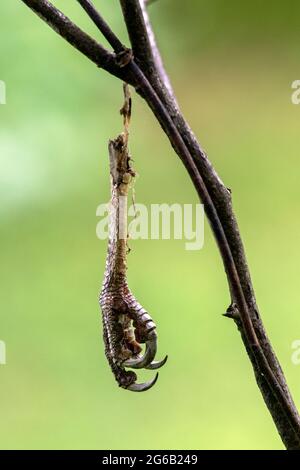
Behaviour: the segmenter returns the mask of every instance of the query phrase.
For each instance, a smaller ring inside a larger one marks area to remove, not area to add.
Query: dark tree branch
[[[21,0],[35,13],[43,20],[56,32],[79,51],[99,67],[103,69],[118,78],[122,80],[128,81],[129,79],[124,72],[124,69],[119,64],[117,55],[108,51],[101,45],[84,32],[59,10],[55,7],[47,0]],[[134,86],[136,84],[134,83],[127,82]]]
[[[151,82],[162,101],[166,101],[167,96],[172,98],[172,104],[176,103],[176,98],[162,60],[151,25],[148,14],[145,0],[130,2],[124,0],[120,0],[121,5],[126,23],[128,32],[136,61],[141,64],[144,72]]]
[[[78,2],[84,9],[95,24],[112,47],[116,53],[124,52],[125,47],[122,43],[114,33],[96,9],[94,5],[91,0],[77,0]]]
[[[150,2],[146,0],[145,1],[141,0],[140,4],[143,15],[143,17],[149,44],[154,67],[162,83],[166,88],[171,98],[172,96],[173,102],[178,107],[176,98],[168,75],[165,69],[163,62],[156,40],[150,21],[149,16],[147,12],[147,7],[149,3],[153,3],[153,0]],[[149,59],[149,53],[148,56]]]
[[[115,76],[134,86],[138,93],[145,99],[163,128],[176,152],[183,162],[203,203],[222,256],[230,288],[233,308],[228,311],[228,316],[235,318],[254,369],[259,386],[279,432],[287,448],[292,449],[300,449],[300,419],[287,387],[282,371],[265,333],[263,326],[259,317],[244,252],[237,225],[232,211],[230,194],[217,175],[180,112],[165,72],[145,8],[144,0],[121,0],[124,15],[131,41],[135,60],[129,50],[121,43],[89,1],[78,0],[110,43],[117,54],[111,54],[82,31],[46,0],[22,0],[64,38],[96,64]]]
[[[286,383],[282,370],[265,332],[257,307],[248,267],[237,223],[232,209],[231,196],[208,160],[179,109],[174,93],[166,74],[160,54],[151,25],[144,0],[120,0],[132,47],[137,61],[164,104],[191,154],[208,190],[218,214],[222,226],[238,273],[239,283],[242,289],[247,306],[247,314],[254,328],[261,348],[275,379],[272,386],[261,368],[261,361],[257,360],[256,353],[249,345],[249,339],[240,321],[236,319],[237,324],[241,332],[244,343],[251,360],[258,384],[283,440],[286,444],[299,446],[300,437],[299,416]],[[293,430],[287,431],[285,415],[282,411],[288,402],[290,413],[294,415],[298,424],[296,428],[296,434]],[[286,403],[283,407],[274,396],[274,387],[282,387]],[[241,315],[241,308],[231,287],[232,304],[237,303]]]

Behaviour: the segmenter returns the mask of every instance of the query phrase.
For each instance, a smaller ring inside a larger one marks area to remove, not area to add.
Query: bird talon
[[[164,359],[160,361],[154,361],[147,366],[146,369],[153,370],[161,368],[167,361],[168,359],[168,355],[166,355]]]
[[[147,382],[139,384],[135,383],[132,384],[126,387],[122,387],[130,391],[137,392],[141,392],[146,391],[153,387],[155,384],[158,378],[158,373],[156,373],[155,378]]]
[[[110,224],[105,273],[99,301],[102,311],[104,344],[106,357],[117,382],[119,386],[127,390],[139,392],[148,390],[157,382],[158,374],[151,381],[140,384],[136,383],[137,377],[133,371],[127,371],[126,368],[139,369],[144,368],[157,369],[165,364],[167,357],[161,361],[154,361],[157,350],[157,339],[156,326],[151,317],[137,301],[129,289],[126,274],[128,247],[127,242],[128,236],[126,203],[131,182],[135,174],[130,163],[131,159],[128,148],[129,125],[131,104],[128,84],[124,88],[125,102],[122,111],[124,118],[124,132],[118,135],[116,139],[109,141],[109,150],[111,185]],[[127,50],[125,54],[118,56],[120,67],[125,65],[132,59],[131,51]],[[141,344],[145,344],[145,351],[142,355],[142,348]],[[121,237],[119,228],[123,227]]]
[[[153,336],[150,340],[146,341],[146,347],[144,355],[133,358],[127,360],[122,363],[123,367],[127,367],[135,369],[140,369],[145,368],[151,364],[155,357],[157,349],[157,339],[156,335],[153,335]]]

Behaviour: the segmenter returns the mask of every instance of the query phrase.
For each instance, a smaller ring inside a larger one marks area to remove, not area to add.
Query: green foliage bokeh
[[[185,251],[183,240],[132,241],[129,262],[129,280],[133,291],[158,324],[160,357],[168,353],[169,359],[154,389],[144,394],[127,393],[116,386],[103,354],[100,312],[97,300],[104,269],[106,242],[96,239],[96,207],[109,199],[107,141],[120,131],[122,122],[118,113],[122,100],[122,88],[120,82],[94,66],[57,36],[19,1],[2,0],[0,10],[0,77],[7,85],[7,104],[0,107],[0,192],[1,202],[0,337],[7,345],[7,365],[0,367],[0,448],[171,449],[265,449],[283,447],[257,388],[249,362],[234,324],[221,316],[229,304],[228,289],[219,255],[207,224],[203,251]],[[285,371],[296,402],[300,404],[300,367],[291,363],[291,343],[300,337],[299,314],[300,307],[299,282],[300,190],[299,131],[300,107],[291,103],[291,83],[299,78],[299,2],[272,2],[272,6],[256,2],[195,1],[160,0],[151,6],[151,14],[167,66],[183,110],[220,175],[231,189],[264,322]],[[136,201],[143,203],[196,203],[197,199],[186,172],[150,112],[140,98],[134,96],[134,103],[130,145],[139,178],[136,183]],[[118,1],[95,1],[116,32],[128,43]],[[100,36],[73,0],[53,2],[93,35]],[[138,374],[142,380],[151,376],[149,372]]]

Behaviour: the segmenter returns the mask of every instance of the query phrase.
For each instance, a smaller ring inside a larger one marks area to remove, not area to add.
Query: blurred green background
[[[117,388],[104,356],[99,308],[97,298],[102,280],[107,243],[96,238],[96,207],[109,199],[107,141],[122,129],[118,113],[122,100],[121,84],[75,51],[35,16],[21,1],[2,0],[0,10],[0,77],[7,85],[7,104],[0,107],[0,164],[1,270],[0,339],[7,343],[7,365],[0,367],[0,448],[5,449],[278,449],[283,447],[254,380],[251,367],[234,324],[221,316],[229,304],[229,295],[219,254],[206,224],[204,249],[198,252],[186,251],[182,240],[132,241],[129,265],[130,286],[140,301],[154,317],[159,329],[159,356],[169,353],[169,362],[161,372],[158,384],[146,394],[133,394]],[[284,369],[296,402],[300,406],[300,367],[291,363],[292,341],[300,339],[299,248],[300,107],[291,103],[291,83],[299,77],[299,1],[276,2],[203,0],[160,0],[151,6],[151,15],[166,63],[183,110],[220,175],[231,189],[264,322]],[[185,171],[150,112],[139,98],[134,96],[134,110],[131,133],[131,149],[139,176],[136,185],[136,201],[140,203],[197,203],[197,198]],[[114,29],[128,44],[118,0],[94,0]],[[55,4],[97,38],[98,33],[74,0],[56,0]],[[138,374],[141,379],[153,377],[149,372]]]

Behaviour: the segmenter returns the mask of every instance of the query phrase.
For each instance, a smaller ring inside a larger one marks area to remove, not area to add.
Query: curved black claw
[[[133,359],[129,359],[123,362],[122,365],[123,367],[127,367],[135,369],[148,368],[146,367],[150,366],[156,354],[157,348],[157,339],[156,335],[153,335],[151,339],[146,341],[146,349],[144,355],[140,356],[137,357]]]
[[[168,357],[168,355],[167,354],[164,359],[160,361],[154,361],[149,364],[146,368],[146,369],[153,370],[161,368],[167,361]]]
[[[157,373],[154,378],[153,380],[140,384],[134,383],[125,388],[125,389],[135,392],[141,392],[146,391],[153,387],[155,384],[158,378],[158,373]]]

